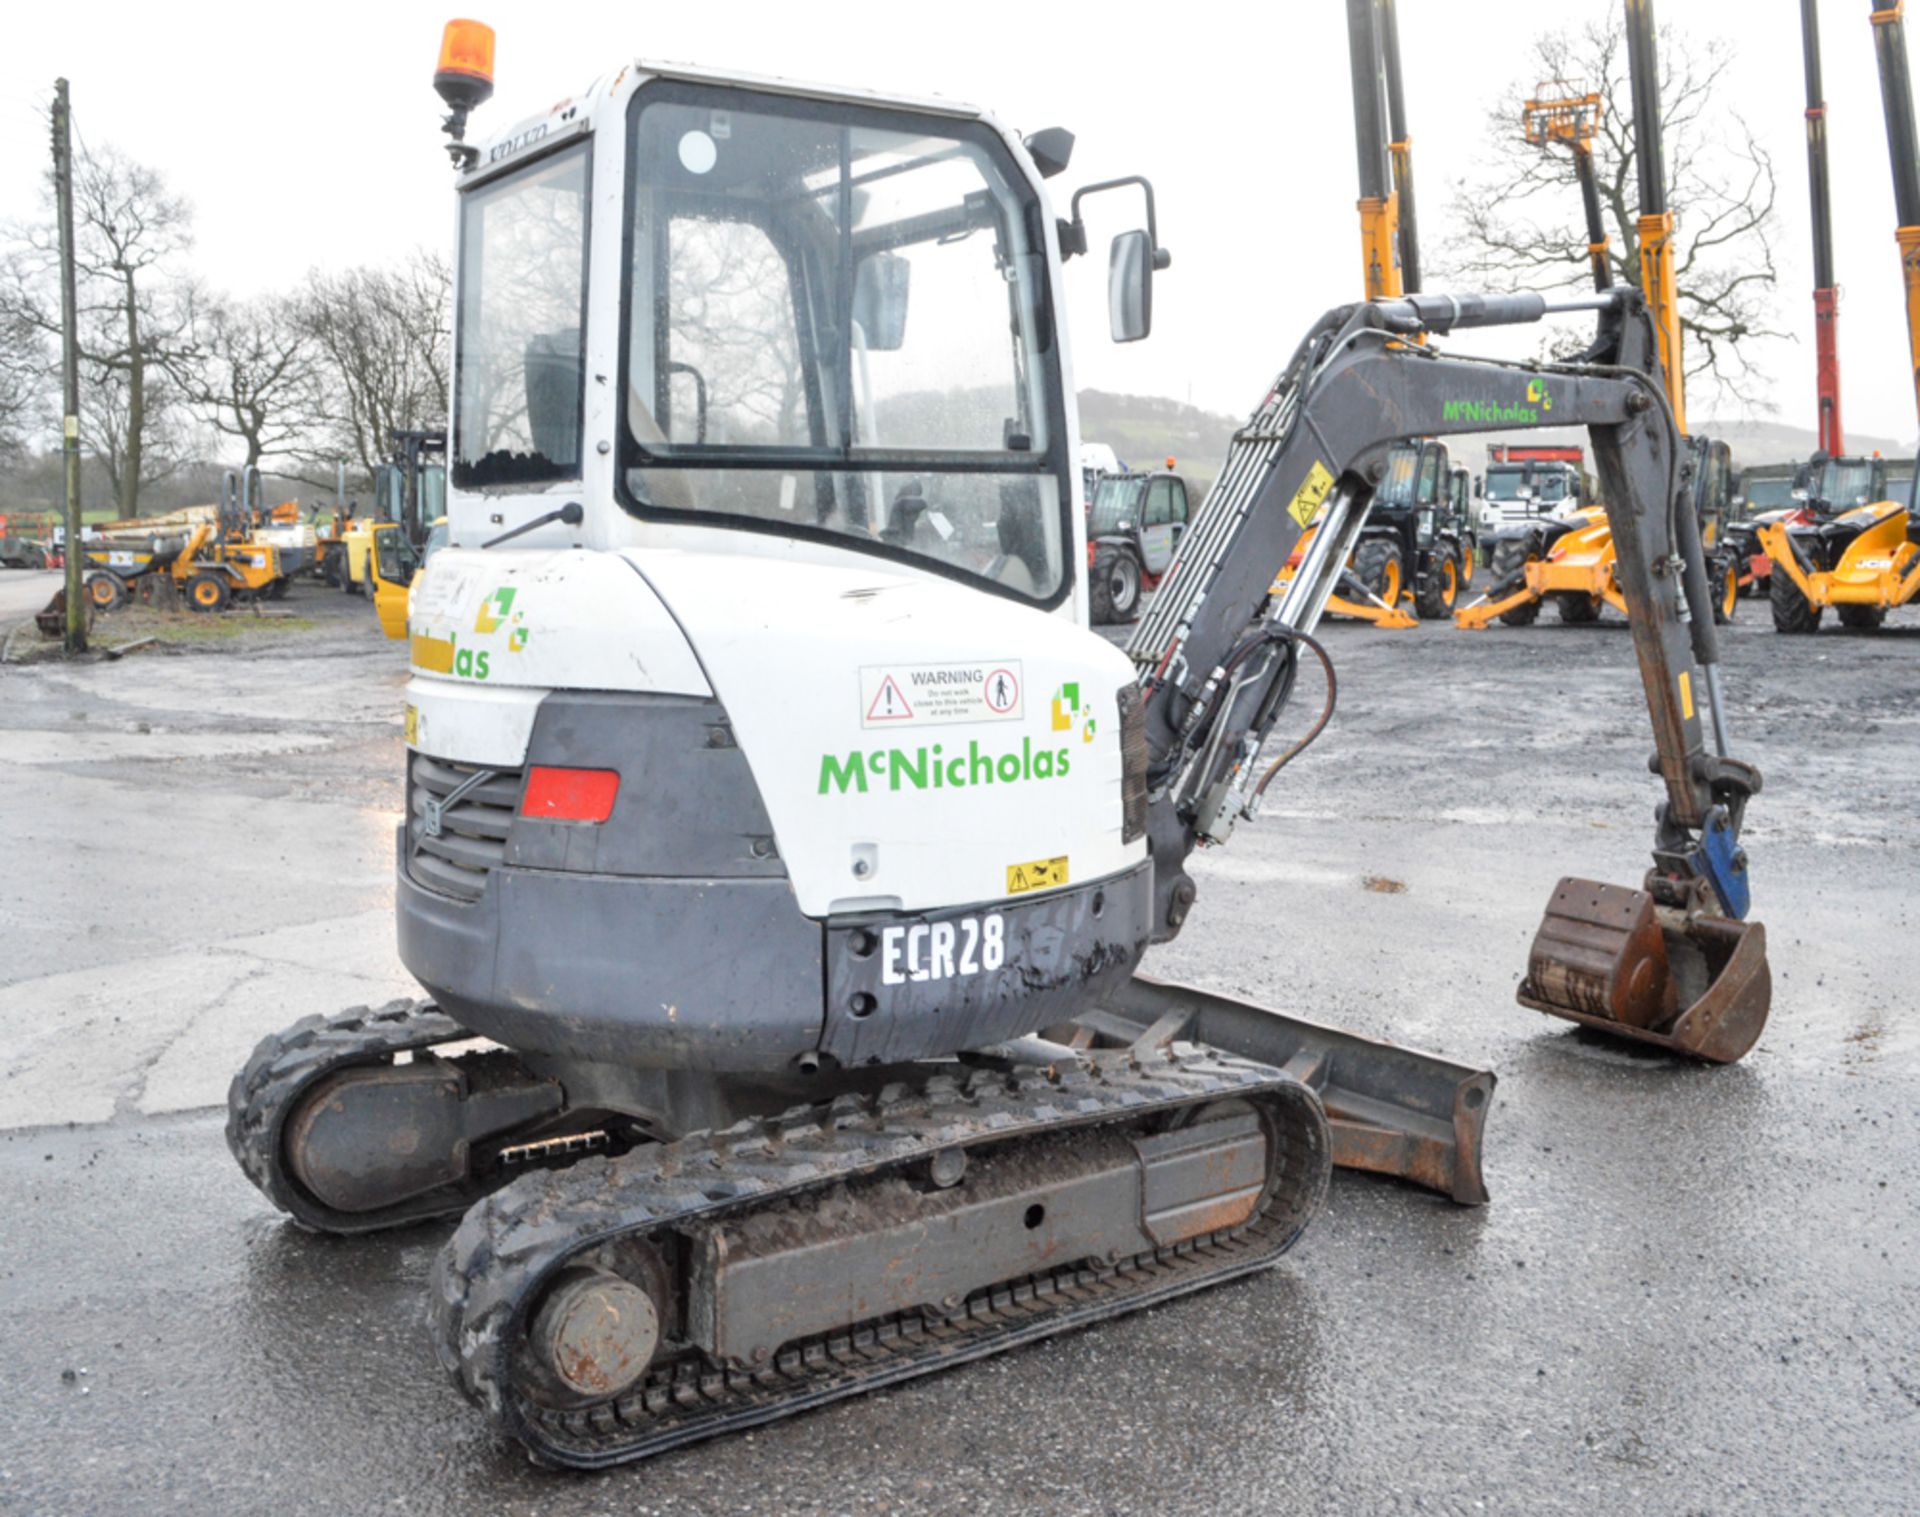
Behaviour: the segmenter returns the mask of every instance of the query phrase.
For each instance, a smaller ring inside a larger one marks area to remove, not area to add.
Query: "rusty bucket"
[[[1736,1062],[1755,1044],[1766,1022],[1772,993],[1762,925],[1661,907],[1645,892],[1570,877],[1560,880],[1535,936],[1518,998],[1521,1004],[1607,1033],[1716,1063]]]

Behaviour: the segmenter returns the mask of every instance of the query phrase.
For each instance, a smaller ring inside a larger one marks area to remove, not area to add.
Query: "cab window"
[[[1422,458],[1417,501],[1423,505],[1434,504],[1440,497],[1439,475],[1440,465],[1440,451],[1436,448],[1427,448]]]
[[[1174,482],[1167,478],[1157,478],[1151,482],[1148,491],[1143,524],[1150,527],[1170,524],[1173,520]]]

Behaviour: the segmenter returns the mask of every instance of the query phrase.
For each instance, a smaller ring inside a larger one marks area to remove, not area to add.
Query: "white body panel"
[[[1073,468],[1068,595],[1050,611],[910,565],[822,541],[632,515],[617,503],[619,323],[627,105],[652,76],[704,77],[698,71],[632,66],[494,139],[463,183],[478,183],[583,135],[593,138],[581,478],[536,488],[448,489],[449,545],[428,562],[411,606],[416,746],[439,757],[501,766],[522,764],[538,698],[552,688],[715,695],[724,705],[765,802],[801,909],[813,917],[851,910],[926,910],[1006,897],[1017,867],[1065,858],[1064,881],[1045,871],[1046,888],[1095,880],[1143,860],[1145,841],[1123,843],[1117,690],[1135,677],[1126,655],[1087,630],[1084,498]],[[865,724],[867,681],[977,665],[1017,676],[1018,708],[972,719],[915,717],[894,728]],[[1041,199],[1048,284],[1060,288],[1059,248],[1041,180],[1019,137],[964,105],[888,101],[988,122]],[[1065,323],[1054,332],[1065,403],[1063,457],[1078,459],[1078,424]],[[479,545],[576,499],[585,509],[579,525],[545,524],[492,551]],[[785,93],[872,103],[881,97],[770,81],[728,80]]]
[[[435,554],[411,598],[408,614],[415,675],[463,684],[707,695],[711,689],[672,617],[632,566],[616,555],[584,551],[464,550],[449,548]],[[433,749],[444,756],[461,758],[457,752]]]
[[[1144,841],[1122,844],[1117,690],[1134,677],[1131,663],[1118,649],[1060,619],[952,584],[894,572],[893,564],[804,570],[772,560],[672,553],[630,554],[685,626],[753,770],[803,911],[814,916],[861,909],[919,910],[1004,896],[1010,867],[1065,856],[1069,884],[1107,875],[1144,858]],[[987,674],[1004,669],[1016,687],[1005,717],[950,721],[926,704],[911,674],[956,674],[975,668]],[[860,670],[881,667],[894,671],[913,715],[863,723],[872,708]],[[1078,687],[1078,711],[1055,701],[1069,684]],[[996,765],[993,780],[971,783],[985,772],[981,759]],[[843,780],[858,756],[859,779]]]
[[[489,687],[416,672],[406,687],[408,746],[416,751],[478,765],[517,768],[524,764],[536,712],[547,691],[539,689]]]

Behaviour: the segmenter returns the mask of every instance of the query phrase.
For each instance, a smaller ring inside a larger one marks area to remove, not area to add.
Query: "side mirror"
[[[1474,500],[1484,499],[1484,477],[1477,475],[1473,479],[1472,492]]]
[[[853,295],[853,318],[860,325],[868,351],[896,351],[904,345],[911,270],[911,260],[896,254],[880,251],[861,261],[856,274]]]
[[[1108,288],[1111,339],[1118,343],[1138,341],[1149,335],[1152,322],[1152,278],[1155,260],[1151,239],[1145,230],[1134,230],[1117,235],[1111,243]]]

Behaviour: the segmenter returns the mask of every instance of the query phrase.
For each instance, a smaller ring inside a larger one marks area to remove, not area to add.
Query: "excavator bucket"
[[[1397,1177],[1470,1206],[1489,1200],[1480,1165],[1483,1131],[1496,1081],[1493,1074],[1418,1051],[1283,1014],[1270,1008],[1136,973],[1127,983],[1075,1018],[1080,1045],[1109,1046],[1190,1040],[1285,1070],[1320,1095],[1331,1132],[1335,1166]]]
[[[1762,925],[1715,916],[1692,916],[1659,905],[1645,892],[1570,877],[1561,879],[1534,938],[1518,999],[1522,1005],[1608,1033],[1715,1063],[1736,1062],[1754,1045],[1764,1027],[1770,1006],[1771,980]]]

